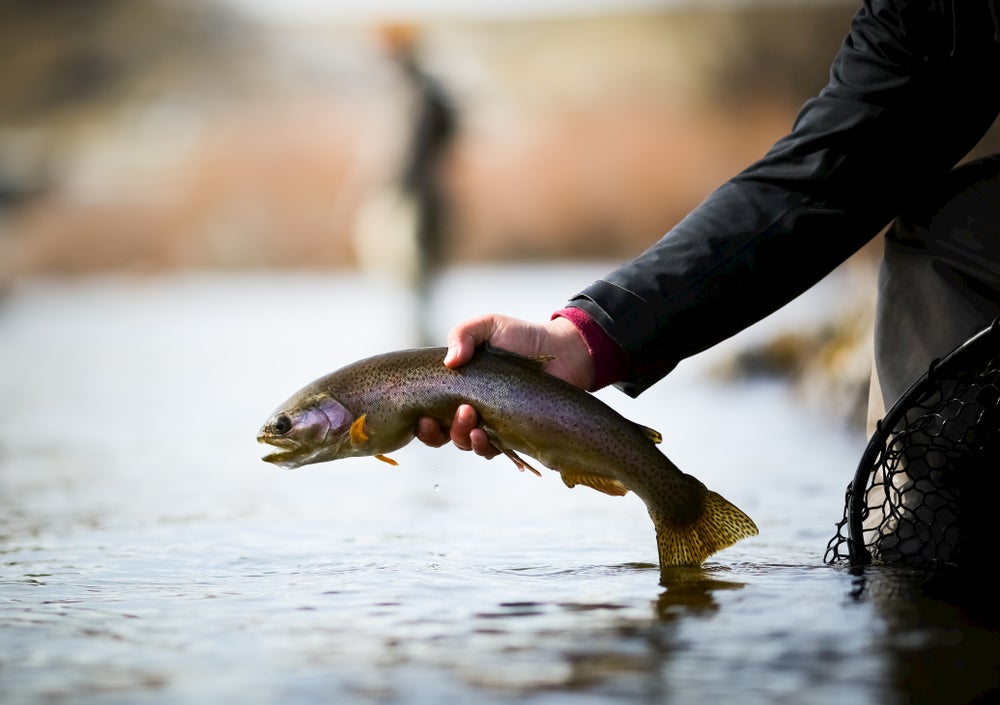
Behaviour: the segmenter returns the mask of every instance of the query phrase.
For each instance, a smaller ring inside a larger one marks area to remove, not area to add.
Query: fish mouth
[[[308,463],[311,454],[307,452],[299,450],[284,450],[270,453],[262,457],[263,461],[285,468],[292,469],[296,468]]]
[[[311,443],[285,437],[272,437],[265,433],[258,435],[259,443],[270,445],[278,449],[263,457],[263,461],[288,469],[294,469],[310,464],[332,459],[331,454],[335,449],[322,445],[315,445]]]
[[[298,460],[308,452],[299,446],[301,445],[293,439],[280,437],[272,437],[262,431],[257,438],[258,442],[278,449],[261,458],[264,461],[284,467],[296,467],[301,464]]]
[[[262,457],[262,461],[287,468],[293,468],[298,467],[302,464],[298,460],[300,456],[293,451],[283,451],[270,453]]]

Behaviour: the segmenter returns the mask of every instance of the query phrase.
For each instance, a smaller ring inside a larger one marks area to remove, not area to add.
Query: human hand
[[[542,367],[545,372],[584,389],[592,388],[595,378],[594,366],[586,344],[575,325],[566,319],[559,317],[545,323],[535,323],[496,314],[487,314],[461,323],[452,328],[448,336],[448,350],[443,364],[456,369],[471,359],[478,345],[488,342],[495,347],[531,357],[543,355],[554,357]],[[494,457],[499,451],[491,444],[484,431],[477,427],[478,417],[474,408],[468,405],[460,405],[450,426],[443,425],[428,417],[419,419],[415,436],[427,445],[438,447],[451,440],[458,449],[473,451],[486,458]]]
[[[476,411],[471,405],[463,404],[458,407],[453,420],[450,426],[440,424],[436,419],[425,417],[419,419],[415,436],[427,445],[434,447],[439,447],[451,440],[457,448],[467,451],[472,450],[477,454],[488,459],[496,456],[499,452],[492,444],[484,431],[478,427],[478,416]]]

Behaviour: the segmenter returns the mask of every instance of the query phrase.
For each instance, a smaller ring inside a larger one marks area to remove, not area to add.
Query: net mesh
[[[879,424],[866,449],[852,483],[847,488],[844,515],[828,545],[825,562],[848,562],[854,566],[871,563],[961,565],[962,557],[977,556],[988,549],[994,517],[1000,500],[1000,318],[939,362],[932,364],[929,371],[900,398]]]

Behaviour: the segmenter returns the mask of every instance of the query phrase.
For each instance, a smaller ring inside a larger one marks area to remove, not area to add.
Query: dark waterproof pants
[[[885,235],[884,257],[879,276],[875,331],[875,369],[885,405],[888,409],[907,388],[927,371],[933,359],[941,358],[1000,316],[1000,153],[954,168],[935,192],[918,210],[896,219]]]

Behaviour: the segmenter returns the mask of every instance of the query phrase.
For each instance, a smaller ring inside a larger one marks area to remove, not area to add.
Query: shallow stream
[[[652,527],[640,500],[566,488],[555,473],[521,474],[503,457],[489,462],[456,450],[411,445],[395,454],[399,468],[362,458],[287,472],[261,462],[255,432],[276,405],[308,381],[356,358],[412,344],[409,298],[388,282],[337,273],[274,276],[198,274],[17,284],[0,305],[0,703],[256,704],[261,703],[498,703],[869,704],[967,702],[1000,685],[1000,632],[987,577],[970,583],[900,571],[826,566],[821,560],[865,440],[773,383],[723,384],[706,373],[721,356],[776,327],[802,321],[838,291],[828,281],[787,309],[710,353],[688,362],[637,401],[610,390],[600,395],[628,417],[662,431],[665,453],[756,519],[762,534],[714,556],[700,569],[678,570],[661,586]],[[449,273],[435,294],[434,322],[441,332],[460,317],[492,309],[539,319],[605,268],[568,266],[471,269]]]

